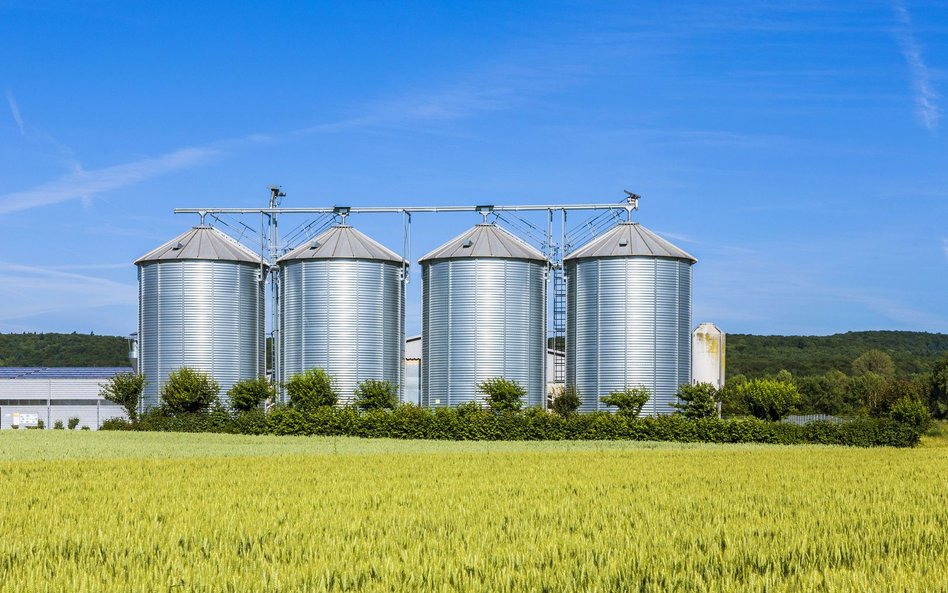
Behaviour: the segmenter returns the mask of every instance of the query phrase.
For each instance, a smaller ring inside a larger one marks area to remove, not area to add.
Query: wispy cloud
[[[24,138],[27,136],[20,111],[14,95],[10,89],[6,90],[6,96],[11,113],[20,133]]]
[[[28,190],[6,194],[0,197],[0,214],[4,214],[86,198],[105,192],[122,188],[166,173],[191,167],[206,162],[219,153],[216,149],[205,147],[179,149],[161,156],[93,170],[76,171],[59,179]]]
[[[8,321],[53,313],[109,306],[134,305],[138,299],[136,286],[103,278],[50,268],[0,262],[0,299],[4,304],[0,313],[0,323]]]
[[[941,241],[943,250],[946,260],[948,260],[948,238],[942,238]]]
[[[84,170],[73,157],[71,173],[61,178],[27,190],[0,195],[0,214],[9,213],[81,199],[88,205],[93,196],[126,187],[157,176],[200,165],[218,156],[256,144],[275,143],[297,137],[419,122],[446,121],[472,117],[485,112],[509,109],[524,97],[558,88],[576,74],[569,67],[563,69],[546,72],[536,68],[504,69],[475,76],[454,85],[392,100],[368,104],[363,108],[363,115],[277,133],[259,132],[180,149],[162,155],[95,170]],[[24,130],[12,93],[8,91],[7,96],[15,118]],[[64,154],[71,156],[71,151],[51,138],[47,137]]]
[[[896,33],[902,52],[910,71],[915,99],[917,115],[926,128],[933,130],[937,128],[940,120],[940,109],[937,103],[938,96],[931,85],[931,78],[929,70],[923,59],[922,50],[915,37],[911,17],[903,0],[895,0],[893,5],[900,25]]]

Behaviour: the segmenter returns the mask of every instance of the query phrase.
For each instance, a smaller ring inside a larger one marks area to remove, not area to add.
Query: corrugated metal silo
[[[631,387],[647,387],[652,395],[642,414],[654,415],[671,413],[678,385],[691,383],[691,268],[696,259],[637,223],[621,223],[565,257],[567,280],[567,344],[566,383],[577,386],[582,399],[581,411],[609,410],[599,399],[611,391]]]
[[[725,358],[726,336],[714,323],[700,323],[692,335],[692,380],[695,384],[702,383],[709,383],[720,389],[725,383]]]
[[[423,284],[422,339],[422,384],[421,405],[428,407],[452,406],[471,401],[483,401],[485,396],[476,390],[479,382],[498,377],[514,380],[527,390],[526,406],[545,406],[546,308],[546,275],[548,262],[542,253],[495,225],[480,224],[421,258]]]
[[[357,384],[367,379],[384,380],[400,386],[404,343],[404,259],[352,227],[341,225],[330,229],[313,240],[296,248],[281,258],[281,375],[283,381],[307,369],[322,368],[332,375],[342,404],[352,402]]]
[[[186,366],[208,373],[221,385],[221,400],[227,403],[226,392],[237,381],[263,375],[265,371],[265,296],[262,276],[261,257],[218,230],[208,226],[197,226],[136,260],[139,279],[139,365],[147,380],[143,395],[143,408],[158,405],[160,390],[170,372]]]

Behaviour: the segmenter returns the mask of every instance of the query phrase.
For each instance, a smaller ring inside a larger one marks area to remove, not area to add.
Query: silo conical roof
[[[295,248],[280,258],[278,262],[313,259],[355,259],[389,261],[400,263],[404,263],[404,259],[394,252],[373,239],[350,226],[344,225],[338,225],[331,228],[314,239]]]
[[[623,222],[603,234],[593,239],[568,255],[565,259],[570,260],[586,258],[619,257],[648,257],[687,260],[693,263],[697,262],[696,258],[644,227],[637,223]]]
[[[538,250],[509,232],[494,224],[479,224],[459,236],[449,241],[421,258],[419,262],[441,259],[469,258],[493,258],[516,259],[547,261],[546,257]]]
[[[134,263],[139,264],[158,261],[203,260],[230,261],[252,263],[258,265],[263,261],[262,257],[217,229],[209,226],[200,225],[193,228],[137,259]]]

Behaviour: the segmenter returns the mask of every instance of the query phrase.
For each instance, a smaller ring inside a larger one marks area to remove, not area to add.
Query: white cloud
[[[134,305],[137,301],[137,287],[133,284],[126,284],[103,278],[48,268],[0,262],[0,300],[4,305],[0,310],[0,322],[4,322],[65,311],[72,312],[107,306]]]
[[[17,102],[11,90],[6,90],[6,96],[11,113],[20,133],[24,138],[27,136],[21,114]]]
[[[118,189],[170,172],[194,166],[207,161],[220,152],[210,148],[184,148],[155,158],[149,158],[95,170],[84,170],[76,171],[56,180],[25,191],[10,193],[0,197],[0,214],[8,213],[90,197],[101,193]]]
[[[937,129],[940,117],[940,109],[937,103],[938,96],[931,85],[931,78],[929,70],[922,57],[922,50],[916,39],[913,31],[911,18],[903,0],[895,0],[894,7],[901,26],[896,32],[897,37],[911,74],[916,106],[916,112],[923,125],[930,130]]]

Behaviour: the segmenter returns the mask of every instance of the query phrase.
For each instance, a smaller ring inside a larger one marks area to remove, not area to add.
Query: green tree
[[[145,376],[141,374],[135,374],[130,373],[120,373],[112,376],[101,389],[100,396],[117,404],[123,408],[132,422],[137,420],[139,406],[143,389],[146,383]]]
[[[202,412],[207,412],[217,400],[220,389],[219,384],[206,374],[188,367],[183,367],[170,373],[168,379],[160,389],[160,398],[166,411],[172,414]]]
[[[786,383],[794,383],[794,378],[791,372],[785,369],[781,369],[774,377],[775,380]]]
[[[566,417],[576,413],[581,404],[581,397],[578,388],[574,385],[558,385],[554,386],[552,396],[549,407],[553,412],[562,417]]]
[[[754,416],[764,420],[777,421],[789,414],[800,400],[800,396],[795,386],[792,384],[771,379],[755,379],[745,383],[737,388],[737,392],[747,410]]]
[[[293,376],[284,385],[289,397],[290,406],[300,410],[312,411],[324,407],[331,407],[336,405],[338,401],[338,394],[334,387],[334,380],[324,369],[315,368],[306,370]]]
[[[643,408],[650,398],[650,393],[648,389],[644,387],[626,387],[625,389],[613,391],[606,396],[599,399],[608,406],[616,407],[618,414],[625,416],[638,417]]]
[[[878,410],[885,409],[882,400],[885,394],[886,379],[882,376],[872,372],[867,373],[850,378],[848,388],[849,398],[858,402],[861,410],[868,415],[877,415]]]
[[[257,377],[237,382],[227,392],[231,407],[235,410],[241,412],[248,412],[258,408],[262,401],[274,398],[276,394],[275,388],[269,380],[265,377]]]
[[[935,363],[931,373],[929,387],[929,405],[935,418],[942,419],[948,418],[948,353],[944,353]]]
[[[719,393],[719,397],[722,404],[722,415],[728,417],[738,415],[743,415],[749,413],[745,407],[738,390],[740,386],[748,382],[748,378],[742,374],[738,374],[727,378],[724,385]]]
[[[363,410],[388,409],[393,409],[399,404],[398,391],[397,387],[388,381],[369,379],[360,383],[354,391],[356,398],[354,403],[359,408]]]
[[[927,407],[918,399],[911,397],[902,397],[892,405],[889,416],[894,420],[912,427],[916,432],[920,434],[925,432],[931,424],[931,415]]]
[[[859,376],[872,372],[886,378],[891,378],[895,376],[895,365],[890,355],[878,349],[872,349],[865,352],[853,361],[852,366],[854,375]]]
[[[680,385],[676,395],[679,401],[671,406],[677,409],[677,413],[691,419],[716,417],[717,413],[718,390],[711,383],[699,383],[695,385],[684,384]]]
[[[515,412],[521,410],[523,404],[523,400],[527,393],[525,389],[515,381],[504,378],[493,378],[482,382],[477,387],[478,390],[486,395],[486,402],[489,408],[495,412]]]

